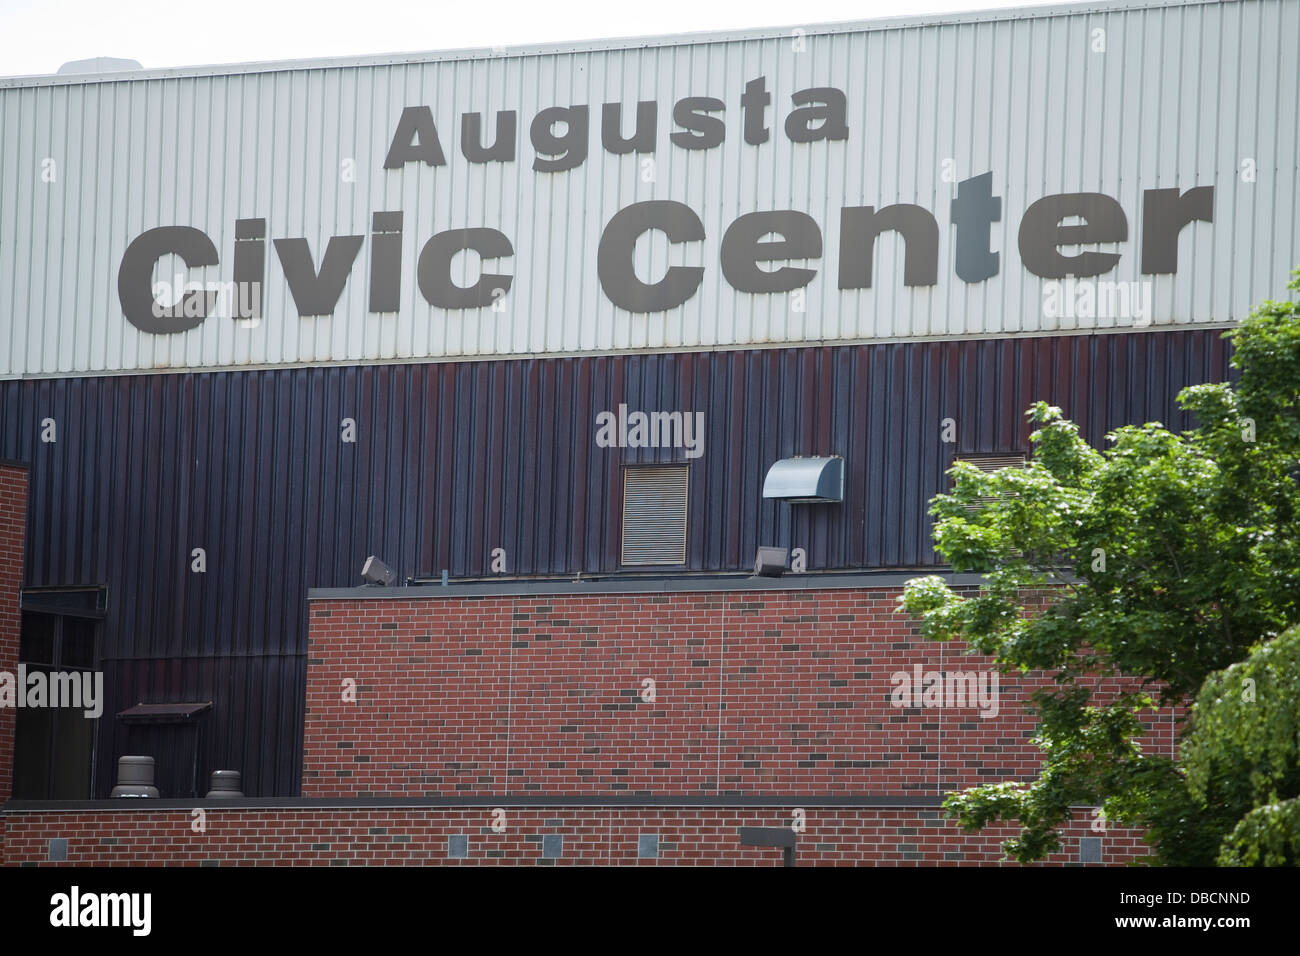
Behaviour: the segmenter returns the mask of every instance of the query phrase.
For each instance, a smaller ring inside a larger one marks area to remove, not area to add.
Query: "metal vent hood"
[[[825,457],[800,457],[778,460],[768,469],[763,488],[763,497],[784,500],[794,503],[837,503],[843,501],[844,487],[844,459],[839,456]]]
[[[95,74],[136,71],[143,70],[142,64],[133,59],[110,57],[97,57],[67,62],[57,69],[57,75],[82,74]]]

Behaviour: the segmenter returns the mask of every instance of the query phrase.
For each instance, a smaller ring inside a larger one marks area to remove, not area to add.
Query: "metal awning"
[[[769,469],[763,487],[763,497],[784,500],[794,503],[815,503],[842,502],[844,492],[844,459],[839,456],[825,457],[800,457],[777,460]]]
[[[20,590],[20,605],[22,611],[100,619],[106,617],[107,603],[107,588],[103,586],[55,586],[51,587],[25,587]]]
[[[129,723],[184,723],[212,708],[212,701],[200,702],[160,703],[139,703],[116,714],[117,718]]]

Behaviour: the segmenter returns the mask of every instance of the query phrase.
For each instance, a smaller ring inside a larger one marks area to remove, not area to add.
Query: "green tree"
[[[1300,628],[1293,627],[1274,639],[1261,643],[1247,659],[1207,678],[1196,701],[1195,720],[1181,748],[1188,789],[1200,804],[1221,798],[1235,808],[1247,808],[1219,847],[1218,862],[1223,865],[1297,865],[1300,861]]]
[[[1008,672],[1038,670],[1054,675],[1054,685],[1034,694],[1043,764],[1036,780],[980,786],[948,796],[947,811],[969,830],[997,821],[1018,821],[1022,832],[1004,846],[1011,857],[1026,863],[1058,849],[1060,829],[1076,806],[1101,806],[1109,822],[1146,827],[1157,862],[1180,865],[1293,860],[1298,836],[1296,723],[1256,702],[1232,702],[1233,685],[1262,654],[1300,617],[1300,317],[1294,302],[1267,301],[1229,334],[1239,381],[1187,387],[1177,399],[1197,425],[1180,433],[1155,423],[1117,428],[1103,451],[1089,445],[1059,409],[1040,402],[1030,409],[1032,458],[1026,467],[986,473],[961,462],[952,468],[953,490],[931,501],[936,548],[956,572],[982,572],[986,584],[974,593],[958,593],[937,576],[914,579],[905,588],[900,608],[919,617],[922,636],[936,640],[963,639]],[[1177,759],[1142,750],[1143,718],[1195,699]],[[1278,651],[1270,659],[1293,667],[1268,686],[1296,688],[1295,656]],[[1098,678],[1126,677],[1125,693],[1098,694]],[[1256,753],[1282,762],[1252,776]],[[1032,611],[1027,598],[1049,591],[1047,606]],[[1289,726],[1290,749],[1272,740]],[[1300,269],[1288,288],[1300,291]]]

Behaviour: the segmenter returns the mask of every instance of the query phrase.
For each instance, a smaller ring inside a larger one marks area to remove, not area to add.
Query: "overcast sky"
[[[0,75],[51,74],[67,61],[105,56],[135,59],[147,68],[301,58],[516,45],[544,42],[821,23],[915,14],[1041,5],[1043,0],[653,0],[460,0],[450,3],[424,0],[147,0],[0,0]]]

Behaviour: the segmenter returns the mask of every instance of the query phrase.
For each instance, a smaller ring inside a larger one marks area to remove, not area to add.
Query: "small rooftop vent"
[[[143,70],[142,65],[137,60],[111,57],[97,57],[73,61],[63,64],[56,73],[60,75],[73,74],[90,74],[124,72]]]
[[[784,500],[794,503],[842,503],[844,492],[844,459],[839,456],[825,457],[799,457],[779,460],[772,465],[767,474],[763,488],[763,497]]]

